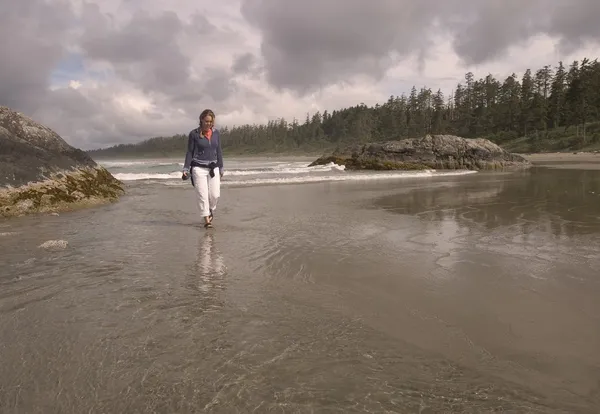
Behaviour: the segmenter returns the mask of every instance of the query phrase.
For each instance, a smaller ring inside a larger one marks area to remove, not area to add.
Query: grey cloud
[[[221,69],[211,69],[206,71],[204,79],[205,86],[204,89],[209,96],[216,102],[224,102],[227,98],[235,93],[236,89],[236,83],[232,81],[232,77],[230,73]]]
[[[66,4],[57,2],[51,5],[42,0],[31,0],[27,1],[2,1],[0,17],[0,77],[0,104],[7,105],[15,109],[30,112],[38,108],[40,100],[46,92],[49,85],[50,75],[62,57],[65,51],[63,45],[67,43],[69,21],[74,18],[72,11]]]
[[[233,75],[241,75],[256,80],[260,80],[265,72],[265,68],[262,59],[258,58],[255,54],[249,52],[236,56],[234,59],[230,69]]]
[[[193,123],[193,118],[180,114],[174,117],[172,112],[168,117],[163,113],[152,110],[133,116],[121,111],[111,103],[112,90],[108,89],[100,91],[94,96],[85,96],[77,90],[71,89],[60,89],[49,94],[43,104],[35,113],[35,119],[52,128],[68,142],[82,149],[89,149],[113,145],[120,143],[130,143],[161,135],[167,136],[180,132],[185,132],[189,125]],[[191,114],[192,108],[188,108]]]
[[[84,32],[81,42],[82,49],[89,60],[104,61],[111,64],[118,77],[136,86],[154,99],[158,108],[182,109],[185,114],[180,116],[194,122],[204,105],[223,111],[232,105],[228,100],[237,90],[230,70],[209,65],[205,66],[200,78],[191,78],[191,57],[182,49],[185,44],[197,45],[197,53],[209,55],[210,50],[219,46],[219,42],[230,42],[236,39],[237,33],[219,29],[202,15],[192,15],[189,23],[181,21],[175,13],[167,12],[153,16],[140,12],[134,15],[130,22],[116,30],[112,28],[111,17],[101,14],[97,6],[91,5],[84,11],[84,20],[91,22],[88,30]],[[103,108],[105,127],[98,126],[98,130],[104,131],[104,135],[94,133],[86,139],[109,146],[113,141],[130,142],[160,134],[183,132],[171,125],[171,130],[156,130],[149,126],[161,121],[168,124],[172,121],[164,114],[155,110],[142,112],[149,125],[139,125],[139,121],[125,118],[108,108]],[[183,130],[194,125],[180,125]]]
[[[268,79],[276,87],[294,89],[305,92],[313,87],[339,82],[356,73],[364,73],[372,75],[374,79],[380,79],[391,62],[388,54],[393,51],[402,55],[425,46],[426,40],[417,29],[427,25],[426,16],[427,2],[417,2],[405,0],[385,0],[374,3],[357,0],[329,1],[310,0],[303,2],[283,2],[276,0],[244,0],[241,12],[251,24],[259,28],[263,36],[261,51],[265,59]]]
[[[598,24],[600,17],[600,1],[596,0],[563,0],[552,15],[549,24],[549,33],[561,36],[560,49],[565,52],[572,52],[587,41],[593,41],[597,42],[600,38],[600,24]]]
[[[97,92],[92,96],[84,96],[79,90],[65,89],[54,91],[35,115],[36,119],[52,128],[70,143],[84,149],[104,147],[121,143],[132,143],[156,136],[170,136],[177,133],[186,133],[197,125],[197,117],[204,108],[211,107],[218,115],[239,108],[239,102],[230,99],[222,101],[218,91],[227,88],[236,88],[235,84],[229,86],[227,77],[215,74],[207,79],[210,84],[211,94],[204,93],[190,94],[185,102],[179,102],[176,98],[167,97],[163,100],[158,99],[156,107],[136,114],[122,111],[112,103],[113,88]],[[182,109],[183,113],[177,112],[177,109]],[[227,85],[219,85],[220,81]]]
[[[238,35],[234,32],[222,30],[216,27],[202,15],[193,15],[189,23],[183,22],[174,12],[165,12],[157,16],[149,15],[143,12],[136,13],[129,23],[117,30],[112,29],[109,16],[102,15],[97,6],[89,6],[84,13],[86,21],[94,21],[93,27],[84,33],[81,44],[87,58],[94,60],[102,60],[112,64],[118,76],[140,87],[144,92],[163,97],[173,104],[181,105],[192,104],[207,95],[219,103],[227,100],[236,89],[229,79],[231,73],[207,65],[200,79],[191,77],[191,59],[182,49],[183,42],[197,46],[197,53],[209,56],[211,49],[219,47],[219,42],[233,42]]]
[[[153,17],[141,12],[137,12],[126,26],[116,31],[112,30],[109,24],[109,17],[101,14],[97,6],[92,4],[84,8],[85,20],[96,20],[99,24],[94,29],[87,30],[81,42],[81,46],[91,58],[104,59],[113,63],[147,62],[155,58],[157,51],[161,52],[165,49],[176,47],[175,39],[182,30],[182,23],[174,12],[164,12],[160,17]]]
[[[537,34],[546,34],[559,37],[558,50],[563,53],[572,53],[587,41],[600,42],[600,26],[597,22],[600,15],[600,2],[596,0],[530,0],[526,2],[518,0],[494,0],[486,2],[480,2],[479,6],[472,10],[473,19],[465,24],[452,24],[448,19],[445,23],[456,36],[454,44],[456,52],[469,64],[478,64],[502,55],[508,47],[528,41]]]
[[[77,90],[70,88],[60,88],[49,93],[43,103],[43,107],[52,110],[54,119],[59,120],[63,120],[67,118],[78,119],[88,119],[93,118],[105,110],[100,105],[98,101],[94,101],[90,100],[84,96]]]
[[[256,64],[257,60],[255,56],[251,53],[246,53],[236,57],[232,66],[233,72],[237,74],[246,73],[250,71]]]
[[[237,85],[231,81],[227,73],[215,68],[207,72],[200,85],[199,91],[189,91],[185,96],[156,96],[156,107],[143,111],[139,114],[124,112],[113,104],[113,92],[119,89],[118,85],[95,91],[94,95],[86,96],[78,90],[67,88],[55,90],[48,94],[35,114],[36,119],[52,128],[70,143],[84,149],[104,147],[121,143],[132,143],[155,136],[169,136],[176,133],[186,133],[195,126],[197,117],[205,107],[212,107],[218,114],[234,109],[240,103],[230,99],[224,100],[227,96],[237,91]],[[177,109],[182,109],[183,113],[177,112]]]
[[[548,24],[549,18],[539,11],[543,9],[543,3],[549,3],[544,0],[529,0],[525,2],[521,0],[502,0],[502,2],[496,1],[483,1],[478,7],[462,12],[469,17],[469,20],[458,23],[452,20],[452,13],[449,20],[445,20],[446,16],[441,16],[441,22],[455,35],[453,44],[456,52],[468,64],[478,64],[501,56],[507,47],[527,41],[533,35],[544,31]]]
[[[228,28],[217,27],[203,15],[191,15],[189,21],[183,21],[173,12],[153,13],[137,12],[123,25],[117,25],[115,16],[102,13],[97,5],[87,2],[82,2],[81,15],[76,16],[66,0],[47,2],[43,0],[4,1],[0,18],[0,38],[7,40],[0,44],[0,103],[21,111],[54,129],[69,142],[82,148],[90,148],[124,142],[134,142],[153,136],[185,132],[193,127],[200,111],[207,106],[222,114],[240,104],[230,97],[239,90],[231,68],[221,68],[212,64],[204,65],[199,78],[191,77],[191,52],[210,55],[210,51],[240,40],[240,34]],[[107,63],[114,69],[114,78],[109,78],[103,88],[84,91],[68,88],[50,89],[50,75],[67,52],[62,45],[75,47],[88,62]],[[154,108],[138,113],[129,114],[114,104],[115,92],[126,90],[133,85],[153,100]],[[75,33],[79,38],[70,38]]]
[[[93,20],[97,22],[93,28],[85,32],[81,41],[81,45],[86,57],[92,60],[102,60],[111,63],[119,76],[139,86],[146,92],[156,91],[170,95],[175,95],[185,86],[189,83],[189,72],[190,60],[181,50],[177,42],[177,37],[183,32],[183,24],[174,12],[165,12],[157,17],[150,16],[142,12],[137,12],[126,26],[117,30],[111,30],[109,22],[109,17],[101,14],[96,5],[90,5],[84,9],[84,20]]]
[[[304,2],[282,2],[278,0],[242,0],[242,13],[248,22],[259,30],[263,36],[261,49],[269,82],[277,88],[285,88],[303,93],[330,84],[342,82],[351,75],[360,74],[379,80],[395,59],[400,59],[415,52],[421,66],[435,35],[451,36],[455,50],[466,64],[478,64],[502,56],[510,46],[528,41],[534,35],[544,33],[559,36],[563,50],[579,46],[585,40],[598,41],[600,37],[600,26],[595,22],[600,14],[600,2],[596,0],[532,0],[524,2],[519,0],[449,0],[441,1],[383,0],[375,2],[366,2],[362,0],[308,0]]]

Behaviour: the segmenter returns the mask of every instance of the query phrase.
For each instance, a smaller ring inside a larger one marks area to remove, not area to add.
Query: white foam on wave
[[[477,173],[477,171],[467,170],[461,170],[438,172],[434,170],[386,173],[358,174],[351,173],[347,174],[315,176],[284,177],[278,178],[259,178],[243,180],[228,180],[224,179],[221,184],[223,186],[246,186],[300,184],[309,183],[329,182],[357,181],[368,181],[402,179],[421,178],[448,176],[459,176]],[[163,182],[164,185],[173,186],[187,185],[187,182],[170,182]]]
[[[183,163],[175,161],[170,161],[172,162],[161,160],[162,161],[154,160],[147,160],[137,161],[131,160],[125,161],[98,161],[98,165],[99,164],[106,168],[111,168],[134,167],[143,166],[150,167],[161,166],[178,165],[183,166]]]
[[[243,176],[267,174],[272,174],[276,175],[283,174],[304,174],[314,172],[344,171],[346,166],[330,163],[326,165],[309,167],[304,164],[300,164],[301,166],[293,165],[277,166],[272,168],[250,169],[226,170],[226,176]],[[122,181],[155,180],[172,180],[181,178],[181,171],[176,171],[169,173],[114,173],[114,177]]]
[[[276,184],[291,184],[312,183],[323,182],[346,181],[365,181],[382,180],[399,179],[422,178],[440,176],[455,176],[476,173],[476,171],[469,171],[465,170],[445,172],[437,172],[434,170],[426,170],[422,171],[402,172],[369,174],[348,174],[338,175],[316,176],[291,177],[273,178],[260,178],[245,180],[222,181],[222,186],[246,186]]]
[[[167,180],[180,179],[182,174],[180,171],[169,173],[116,173],[112,175],[118,180],[125,181],[151,180]]]
[[[334,163],[330,163],[325,165],[315,166],[310,167],[303,163],[301,165],[295,164],[279,165],[271,168],[227,170],[227,176],[244,176],[262,174],[302,174],[314,172],[345,171],[345,165],[338,165]]]

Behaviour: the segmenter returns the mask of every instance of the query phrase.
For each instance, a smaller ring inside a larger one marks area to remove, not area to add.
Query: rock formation
[[[531,164],[528,160],[523,157],[508,152],[487,139],[469,139],[447,135],[428,135],[420,138],[414,138],[383,142],[353,145],[338,149],[329,155],[325,155],[314,161],[311,165],[322,165],[333,162],[339,165],[344,165],[349,170],[403,170],[426,169],[458,169],[481,170],[500,170],[528,168]]]
[[[123,184],[102,167],[97,165],[84,151],[71,146],[52,130],[5,106],[0,106],[0,217],[18,216],[31,213],[64,211],[79,207],[95,205],[115,201],[124,193]]]

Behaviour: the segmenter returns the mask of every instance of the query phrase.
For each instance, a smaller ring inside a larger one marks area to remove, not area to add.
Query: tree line
[[[428,134],[449,134],[467,138],[480,137],[487,138],[502,146],[529,152],[583,148],[600,143],[600,62],[585,58],[566,66],[560,61],[555,67],[545,66],[535,71],[527,69],[520,78],[514,73],[502,80],[497,79],[491,74],[479,79],[470,71],[447,97],[442,91],[424,87],[417,89],[414,85],[408,95],[392,96],[384,103],[368,106],[363,103],[343,109],[308,114],[302,122],[296,119],[289,122],[282,118],[258,125],[245,125],[221,128],[223,152],[236,153],[314,151],[332,148],[341,144],[362,143],[422,136]],[[106,149],[90,151],[91,156],[148,155],[173,155],[186,150],[187,134],[179,134],[172,137],[157,137],[135,144],[124,144]]]

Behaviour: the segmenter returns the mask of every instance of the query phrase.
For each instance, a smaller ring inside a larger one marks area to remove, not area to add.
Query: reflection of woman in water
[[[202,292],[208,293],[218,289],[224,289],[224,278],[226,271],[223,258],[214,245],[214,236],[212,232],[207,232],[202,234],[199,240],[197,260],[194,269],[194,288]]]

